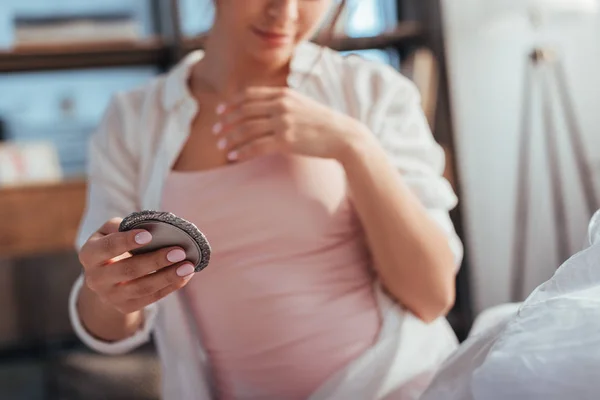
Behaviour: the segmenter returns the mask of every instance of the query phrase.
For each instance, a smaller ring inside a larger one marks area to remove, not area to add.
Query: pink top
[[[306,399],[330,376],[356,358],[375,343],[381,322],[373,291],[373,279],[368,252],[359,222],[348,197],[344,169],[333,160],[273,155],[238,164],[197,172],[171,172],[164,187],[162,208],[193,222],[205,233],[214,251],[209,267],[196,276],[184,290],[195,316],[203,344],[210,359],[217,388],[222,399]]]

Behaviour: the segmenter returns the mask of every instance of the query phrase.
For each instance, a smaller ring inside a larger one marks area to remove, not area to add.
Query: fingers
[[[229,127],[234,126],[245,120],[263,118],[267,118],[275,112],[277,108],[277,101],[271,100],[267,101],[259,101],[244,103],[240,105],[236,109],[232,109],[229,113],[225,114],[221,119],[225,133]]]
[[[121,218],[113,218],[109,220],[96,232],[102,235],[106,235],[118,232],[119,230],[119,226],[123,219]]]
[[[247,89],[228,102],[220,104],[215,111],[220,117],[220,121],[213,126],[213,134],[226,133],[227,130],[241,121],[254,118],[265,118],[283,113],[290,109],[293,102],[293,90],[283,87],[255,87]]]
[[[213,134],[220,136],[226,136],[235,130],[240,129],[241,125],[253,122],[256,120],[268,121],[273,116],[283,113],[284,106],[281,101],[274,100],[270,101],[262,101],[242,104],[239,108],[232,110],[221,118],[212,128]]]
[[[179,263],[143,277],[120,285],[118,289],[127,299],[136,299],[148,296],[166,287],[180,282],[190,275],[194,274],[194,268],[192,264],[188,262]]]
[[[274,132],[273,122],[268,119],[254,119],[241,124],[222,137],[217,143],[218,148],[227,152],[233,150],[261,137],[273,134]]]
[[[278,152],[281,151],[282,144],[280,140],[279,142],[274,134],[269,136],[265,136],[249,142],[234,150],[230,151],[227,155],[227,159],[232,162],[242,162],[257,157]]]
[[[82,248],[79,254],[80,262],[87,268],[91,268],[105,265],[115,258],[119,257],[130,251],[141,247],[151,242],[152,238],[151,234],[144,230],[134,230],[126,232],[115,232],[104,234],[100,230],[90,238]],[[111,232],[112,226],[106,225],[102,228],[107,228],[104,232]]]
[[[186,259],[186,255],[183,249],[176,247],[162,249],[151,253],[137,255],[123,259],[110,265],[106,265],[90,269],[85,272],[88,279],[88,285],[92,285],[95,289],[109,288],[122,283],[135,280],[174,264],[182,262]]]
[[[226,151],[228,161],[236,161],[271,152],[275,150],[275,143],[265,138],[276,133],[280,120],[288,117],[281,117],[293,108],[293,101],[291,89],[279,87],[255,87],[247,89],[227,104],[223,104],[217,108],[217,113],[221,115],[221,120],[213,126],[213,133],[221,138],[217,142],[218,149]]]
[[[291,95],[292,90],[286,87],[251,87],[246,89],[242,92],[235,96],[229,101],[218,106],[217,109],[217,114],[226,114],[238,108],[244,103],[256,101],[267,101],[276,99]]]
[[[182,288],[190,281],[192,276],[188,276],[178,282],[165,287],[147,296],[141,298],[129,300],[125,302],[122,306],[118,307],[119,311],[125,314],[141,310],[149,305],[154,303],[164,298],[170,294]]]
[[[153,303],[172,291],[183,287],[191,278],[194,274],[194,266],[188,262],[183,262],[171,266],[138,279],[115,286],[112,291],[108,296],[114,304],[136,306],[147,301],[145,305]]]

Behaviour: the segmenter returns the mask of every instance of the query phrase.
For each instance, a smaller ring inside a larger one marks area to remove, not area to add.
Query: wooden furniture
[[[460,194],[460,184],[454,161],[454,141],[452,131],[451,112],[439,0],[421,0],[410,8],[417,11],[409,16],[404,10],[411,0],[398,0],[399,22],[397,28],[376,37],[366,38],[337,37],[325,44],[337,50],[357,50],[374,48],[399,50],[400,54],[413,61],[411,74],[421,89],[424,107],[437,139],[447,151],[447,175],[456,191]],[[122,42],[111,42],[88,45],[70,45],[35,47],[28,46],[0,52],[0,73],[8,73],[57,70],[68,70],[105,67],[152,65],[163,71],[173,65],[185,54],[191,50],[202,47],[202,37],[186,38],[182,35],[178,16],[179,12],[177,0],[149,0],[152,4],[155,18],[156,36],[136,43]],[[0,254],[5,257],[11,257],[17,262],[22,257],[71,251],[78,223],[84,209],[85,193],[85,181],[40,186],[0,189]],[[458,281],[458,303],[449,318],[460,337],[464,337],[472,321],[468,283],[468,270],[465,259]],[[464,239],[460,206],[451,214],[460,237]]]
[[[71,44],[18,47],[10,51],[0,51],[0,73],[42,71],[63,70],[67,69],[71,70],[87,68],[94,68],[124,66],[134,66],[157,65],[166,63],[168,49],[164,42],[161,38],[151,38],[137,43],[127,42],[110,42],[87,44]]]
[[[38,185],[1,189],[0,194],[0,247],[0,253],[5,257],[21,257],[38,254],[68,251],[73,249],[75,237],[81,216],[85,207],[86,185],[84,181],[71,181],[56,185]]]

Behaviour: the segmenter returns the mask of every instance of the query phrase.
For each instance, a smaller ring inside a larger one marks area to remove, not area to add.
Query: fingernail
[[[175,263],[183,261],[186,257],[186,255],[184,251],[180,249],[174,249],[167,254],[167,260],[170,262]]]
[[[195,270],[193,265],[191,264],[185,264],[178,268],[176,272],[179,277],[185,277],[190,275],[194,273]]]
[[[229,159],[227,160],[233,161],[237,160],[239,155],[237,151],[233,151],[229,153],[227,157]]]
[[[145,244],[150,243],[152,239],[152,235],[148,232],[144,231],[137,234],[134,239],[137,244],[141,245]]]
[[[222,124],[220,123],[216,123],[213,127],[213,134],[217,134],[221,132],[222,128]]]
[[[222,150],[226,147],[227,141],[225,138],[223,138],[219,140],[217,144],[217,147]]]
[[[226,106],[223,104],[219,104],[216,109],[216,113],[219,114],[221,114],[225,112]]]

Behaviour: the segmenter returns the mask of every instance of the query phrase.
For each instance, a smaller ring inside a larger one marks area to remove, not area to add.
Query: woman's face
[[[228,40],[234,41],[235,47],[266,64],[275,64],[289,58],[296,44],[313,34],[331,7],[332,0],[216,0],[216,22],[221,32],[227,32]]]

